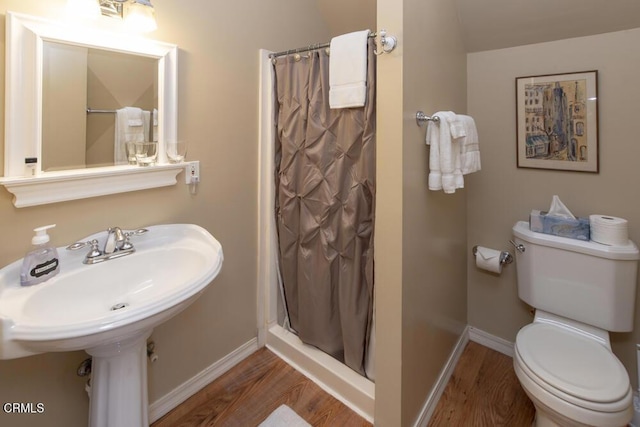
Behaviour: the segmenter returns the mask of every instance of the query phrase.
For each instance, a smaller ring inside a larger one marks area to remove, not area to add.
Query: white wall
[[[557,194],[575,215],[582,216],[597,213],[623,217],[629,219],[631,239],[640,243],[640,201],[638,197],[640,145],[637,130],[640,90],[637,79],[640,74],[640,29],[498,50],[468,54],[468,111],[476,120],[481,141],[482,171],[468,176],[468,252],[475,244],[514,251],[509,243],[512,225],[519,220],[527,220],[530,210],[548,208],[553,194]],[[515,78],[525,76],[583,71],[598,70],[599,145],[600,173],[596,174],[533,169],[517,169],[516,161]],[[507,266],[500,277],[477,269],[469,257],[468,280],[469,324],[512,342],[520,328],[531,321],[528,307],[517,298],[515,265]],[[636,316],[635,333],[612,334],[613,349],[625,365],[635,384],[636,372],[634,343],[640,339],[640,316]]]

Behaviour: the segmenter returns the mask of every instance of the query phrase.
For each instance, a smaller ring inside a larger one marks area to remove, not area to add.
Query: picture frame
[[[589,71],[521,77],[516,78],[517,151],[517,167],[599,173],[598,117],[597,70]]]

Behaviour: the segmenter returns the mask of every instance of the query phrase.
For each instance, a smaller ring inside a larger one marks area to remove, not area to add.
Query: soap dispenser
[[[20,275],[20,282],[22,286],[28,286],[38,284],[58,274],[59,270],[59,261],[57,249],[49,243],[50,239],[47,230],[56,226],[53,224],[33,229],[36,233],[32,239],[33,249],[26,254],[24,258]]]

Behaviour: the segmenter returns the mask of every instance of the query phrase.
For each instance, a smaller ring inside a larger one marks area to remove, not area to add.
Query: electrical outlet
[[[200,180],[199,165],[199,161],[191,161],[186,164],[185,171],[185,182],[188,186],[188,184],[197,184]]]

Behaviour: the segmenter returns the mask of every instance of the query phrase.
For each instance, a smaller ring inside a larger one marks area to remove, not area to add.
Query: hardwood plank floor
[[[287,405],[313,426],[351,426],[358,427],[372,426],[368,422],[264,347],[240,363],[168,414],[152,425],[152,427],[185,427],[226,426],[249,427],[256,426],[268,417],[270,413],[282,404]]]
[[[263,348],[249,357],[152,425],[152,427],[256,426],[281,404],[286,404],[314,427],[349,427],[372,426],[369,423],[269,351]],[[467,427],[530,426],[534,415],[533,406],[520,386],[512,367],[512,359],[471,341],[463,353],[427,427]]]
[[[517,380],[513,367],[513,359],[474,342],[469,342],[459,360],[430,421],[427,427],[453,426],[494,427],[502,426],[517,427],[530,427],[535,414],[534,407]]]

